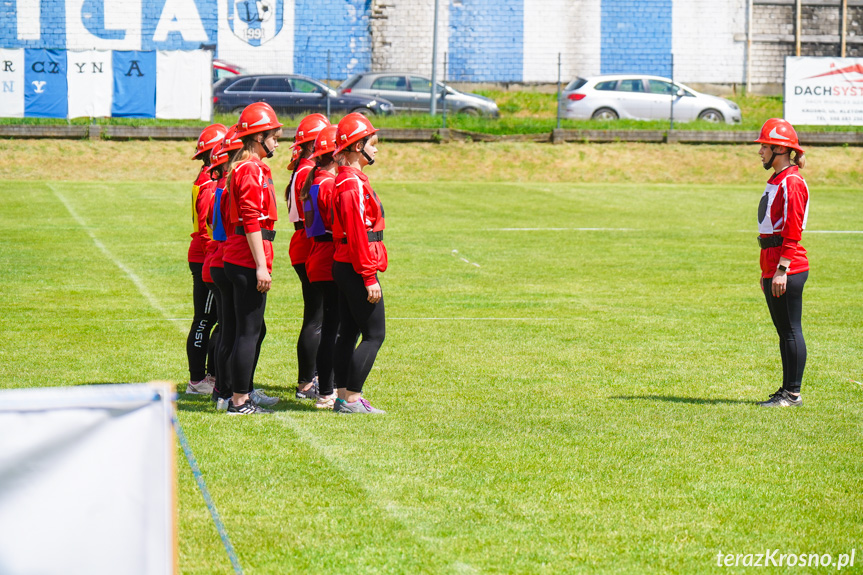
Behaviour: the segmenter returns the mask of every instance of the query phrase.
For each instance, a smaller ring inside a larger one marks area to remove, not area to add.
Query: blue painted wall
[[[40,25],[41,29],[41,38],[37,40],[19,40],[17,26],[17,0],[0,0],[0,48],[66,48],[66,16],[65,0],[40,0],[41,13]]]
[[[336,79],[345,78],[356,72],[371,70],[371,37],[369,21],[372,0],[296,0],[295,11],[294,72],[322,79],[327,78],[327,64],[328,50],[330,55],[330,77]]]
[[[450,0],[450,10],[447,78],[454,81],[521,81],[523,76],[524,0]]]
[[[672,20],[672,0],[601,0],[601,73],[637,73],[671,76]]]

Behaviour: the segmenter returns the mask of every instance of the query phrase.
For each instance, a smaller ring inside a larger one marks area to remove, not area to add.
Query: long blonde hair
[[[804,169],[806,162],[805,154],[802,152],[793,149],[793,156],[790,157],[790,161],[800,169]]]

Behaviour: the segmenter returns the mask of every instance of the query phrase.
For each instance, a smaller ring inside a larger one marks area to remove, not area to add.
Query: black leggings
[[[304,306],[303,315],[303,321],[297,344],[298,374],[298,384],[304,384],[311,382],[315,375],[315,361],[320,342],[323,310],[322,298],[319,292],[311,287],[304,264],[294,264],[294,268],[301,282]]]
[[[337,339],[339,324],[339,291],[334,281],[323,281],[319,282],[312,282],[311,286],[317,293],[322,302],[322,320],[320,334],[320,341],[317,352],[316,359],[317,370],[319,381],[318,386],[320,395],[331,395],[334,389],[333,372],[334,347]]]
[[[772,295],[771,290],[772,278],[762,278],[762,285],[771,317],[778,333],[783,371],[783,388],[788,391],[794,393],[800,392],[807,356],[807,350],[801,327],[802,309],[802,295],[805,283],[808,277],[808,271],[796,274],[787,275],[786,293],[777,298]]]
[[[193,279],[193,289],[194,317],[187,340],[187,354],[190,377],[190,381],[199,381],[205,378],[208,373],[213,373],[214,367],[210,356],[211,364],[207,366],[209,347],[210,333],[217,318],[214,297],[202,279],[203,263],[188,262]]]
[[[233,309],[235,320],[234,342],[228,361],[229,375],[233,393],[240,394],[250,393],[260,347],[266,332],[264,313],[266,305],[266,293],[258,292],[256,273],[254,269],[239,266],[224,262],[224,273],[233,288]],[[228,314],[226,309],[226,322]]]
[[[352,392],[362,392],[363,385],[374,363],[377,353],[385,338],[385,313],[383,296],[378,303],[373,304],[367,301],[368,294],[361,275],[356,273],[351,263],[333,262],[333,276],[339,290],[339,309],[340,323],[334,351],[334,376],[337,387],[343,387]],[[355,346],[361,333],[362,341]]]
[[[222,366],[219,360],[219,350],[223,321],[221,310],[221,297],[218,286],[214,283],[210,282],[205,282],[205,284],[212,294],[216,308],[217,322],[216,326],[212,331],[208,347],[208,359],[209,371],[215,378],[214,395],[223,395],[220,392],[225,384],[220,381],[223,373]]]

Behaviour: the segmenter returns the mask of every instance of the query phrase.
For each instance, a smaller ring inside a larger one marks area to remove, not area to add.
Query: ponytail
[[[316,158],[316,163],[306,180],[302,188],[300,195],[300,200],[303,202],[310,200],[310,191],[317,172],[330,164],[334,161],[332,153],[328,153]]]
[[[300,160],[302,159],[312,152],[314,144],[313,142],[302,144],[300,146],[300,150],[296,162],[293,167],[291,178],[289,183],[285,190],[285,200],[290,207],[291,199],[292,186],[295,182],[296,175],[300,166]],[[312,173],[315,171],[312,168]]]
[[[795,150],[794,149],[793,156],[790,161],[801,169],[805,168],[806,161],[805,154],[799,151]]]

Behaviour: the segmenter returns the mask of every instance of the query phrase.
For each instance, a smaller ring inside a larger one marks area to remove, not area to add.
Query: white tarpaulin
[[[863,58],[797,57],[786,57],[784,118],[793,124],[816,125],[863,125]]]
[[[25,71],[24,50],[12,50],[0,48],[0,117],[24,117],[24,92]]]
[[[0,572],[5,575],[42,574],[86,575],[167,574],[174,572],[176,529],[174,441],[171,423],[173,405],[169,396],[173,391],[144,385],[102,385],[76,387],[10,390],[0,391]]]
[[[110,117],[113,91],[112,51],[67,51],[68,114],[68,118],[87,117]]]
[[[156,118],[179,119],[198,117],[207,122],[212,115],[212,88],[211,53],[203,51],[157,51],[156,96]]]

